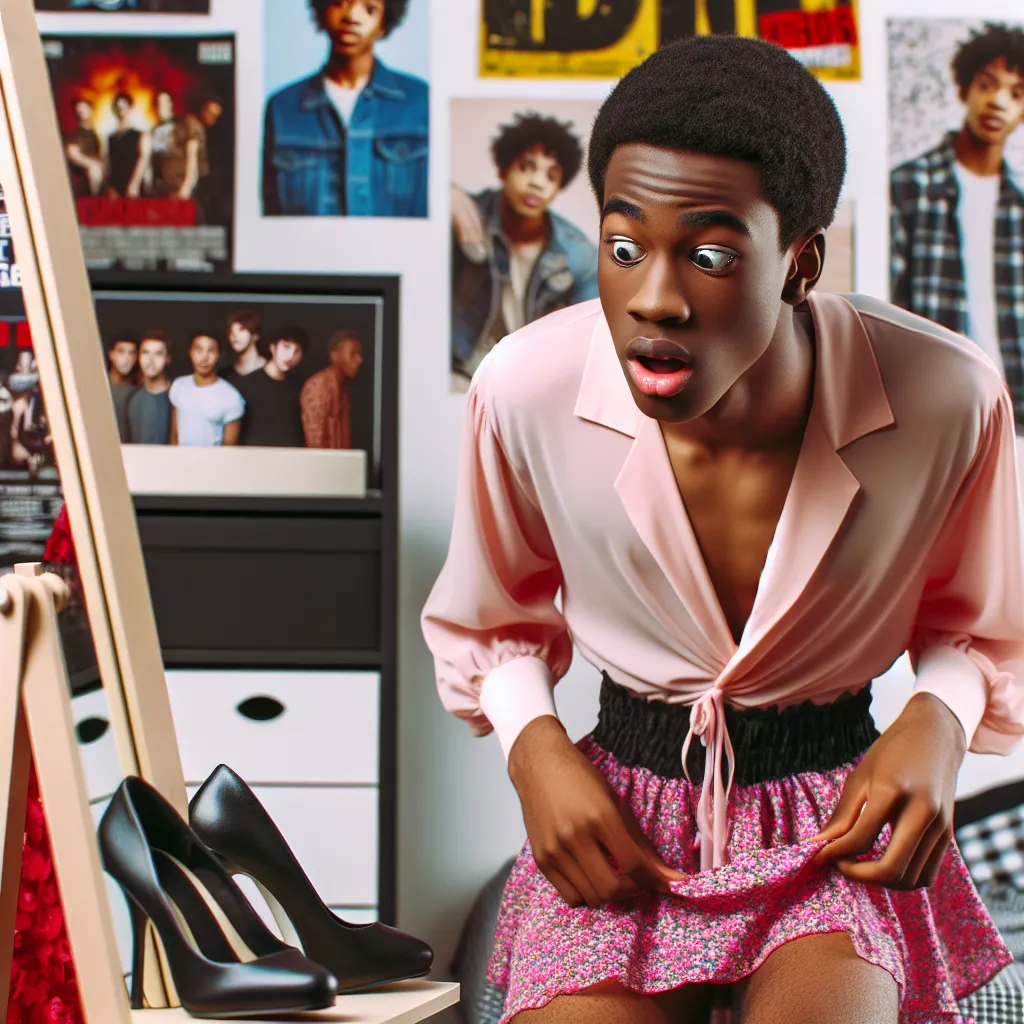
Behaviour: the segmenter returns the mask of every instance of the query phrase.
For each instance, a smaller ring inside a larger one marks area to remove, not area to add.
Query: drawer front
[[[81,756],[87,791],[90,802],[111,796],[120,784],[122,777],[122,772],[109,716],[105,693],[101,688],[73,698],[71,702],[78,748]]]
[[[253,790],[279,828],[322,900],[330,906],[375,906],[379,900],[378,877],[378,790],[368,787],[329,788],[273,787],[253,786]],[[198,787],[188,787],[189,799]]]
[[[166,650],[311,651],[378,650],[380,646],[380,532],[378,520],[340,520],[336,518],[139,515],[139,528],[161,646]]]
[[[335,783],[376,785],[379,777],[379,706],[380,678],[377,672],[347,671],[171,670],[167,672],[168,689],[186,784],[201,784],[220,763],[227,764],[251,785],[262,783],[314,784]]]

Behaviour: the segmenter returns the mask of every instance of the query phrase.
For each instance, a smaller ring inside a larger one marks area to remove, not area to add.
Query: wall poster
[[[73,192],[76,200],[85,259],[90,271],[186,271],[204,273],[230,270],[235,179],[235,42],[233,36],[110,36],[46,34],[43,39]]]
[[[763,38],[780,44],[824,80],[859,80],[861,71],[857,0],[600,0],[549,0],[545,4],[526,0],[482,0],[480,75],[493,77],[618,78],[661,45],[695,34],[723,33]]]
[[[210,0],[35,0],[36,10],[43,11],[78,12],[83,11],[194,14],[209,14]]]

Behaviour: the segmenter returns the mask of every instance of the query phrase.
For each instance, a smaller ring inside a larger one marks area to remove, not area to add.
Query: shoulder
[[[267,109],[293,108],[298,106],[299,100],[316,81],[321,76],[318,70],[316,73],[283,86],[270,95],[267,101]]]
[[[216,388],[219,395],[223,396],[227,399],[233,400],[241,396],[240,389],[222,377],[219,377],[212,387]]]
[[[578,244],[585,244],[593,248],[593,242],[580,228],[565,216],[553,210],[549,210],[549,215],[560,233],[565,239]]]
[[[935,173],[946,170],[949,164],[948,145],[944,142],[917,156],[894,167],[890,173],[890,180],[893,186],[906,187],[917,185],[924,187]]]
[[[473,378],[471,389],[500,433],[518,430],[525,424],[536,425],[557,415],[566,409],[571,413],[575,404],[594,329],[603,315],[599,300],[595,299],[561,309],[531,323],[503,339],[482,361]]]
[[[404,92],[406,102],[426,101],[429,95],[429,87],[427,82],[416,76],[396,70],[385,64],[378,59],[376,63],[376,76],[381,82],[389,87]]]
[[[897,424],[921,421],[935,431],[979,428],[1005,396],[1006,388],[1001,374],[972,340],[900,308],[868,296],[850,295],[845,297],[856,310],[872,344]]]
[[[191,389],[190,386],[193,382],[191,377],[187,375],[183,375],[174,379],[171,384],[169,391],[169,397],[173,400]]]

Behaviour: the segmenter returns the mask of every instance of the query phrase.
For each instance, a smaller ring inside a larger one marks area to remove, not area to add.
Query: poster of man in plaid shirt
[[[889,21],[890,198],[891,302],[973,339],[1003,374],[1013,398],[1018,434],[1024,433],[1024,133],[1018,130],[1024,118],[1024,26],[942,19],[897,19]]]

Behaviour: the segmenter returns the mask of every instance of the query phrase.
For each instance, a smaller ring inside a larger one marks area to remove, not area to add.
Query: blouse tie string
[[[687,780],[691,781],[687,763],[690,746],[694,737],[700,738],[706,749],[702,788],[697,809],[697,821],[701,837],[701,871],[719,867],[726,863],[726,850],[728,838],[728,800],[734,777],[734,753],[725,720],[724,691],[717,686],[705,692],[692,707],[688,732],[682,748],[682,767]],[[722,768],[723,752],[728,761],[728,780],[723,785]]]

